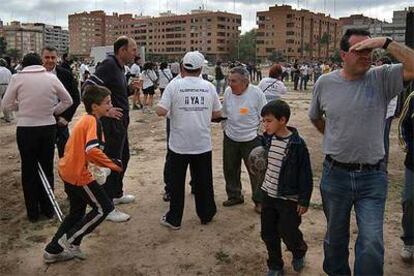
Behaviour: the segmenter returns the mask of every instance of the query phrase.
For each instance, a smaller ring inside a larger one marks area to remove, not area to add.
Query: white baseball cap
[[[182,62],[184,68],[190,70],[196,70],[202,68],[204,64],[205,59],[203,55],[198,51],[190,51],[192,52],[187,52],[184,56]]]

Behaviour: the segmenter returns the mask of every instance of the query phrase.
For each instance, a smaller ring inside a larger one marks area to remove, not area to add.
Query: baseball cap
[[[200,52],[196,51],[191,51],[193,52],[187,52],[184,56],[182,62],[184,68],[190,70],[194,70],[202,68],[204,64],[204,57]]]

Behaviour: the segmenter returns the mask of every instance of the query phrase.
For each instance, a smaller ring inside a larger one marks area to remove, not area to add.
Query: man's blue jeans
[[[402,196],[403,216],[402,218],[403,236],[401,237],[405,245],[414,245],[414,172],[406,167],[405,170],[405,183],[403,192]]]
[[[329,162],[325,160],[323,166],[323,172],[320,186],[324,211],[327,221],[327,230],[324,242],[324,249],[325,257],[323,265],[324,271],[329,275],[351,275],[351,271],[349,265],[349,252],[348,248],[350,235],[350,218],[352,206],[354,207],[358,228],[358,235],[355,247],[355,254],[354,275],[383,275],[384,252],[383,233],[383,224],[385,204],[387,193],[387,175],[385,171],[381,170],[359,171],[349,171],[334,166]]]

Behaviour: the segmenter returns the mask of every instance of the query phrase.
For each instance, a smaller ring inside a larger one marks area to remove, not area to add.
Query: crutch
[[[52,189],[42,168],[40,163],[38,161],[38,172],[43,185],[46,192],[50,201],[57,216],[60,222],[64,221],[63,220],[63,214],[57,202]]]

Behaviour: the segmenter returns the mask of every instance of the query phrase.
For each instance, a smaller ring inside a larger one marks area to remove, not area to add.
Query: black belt
[[[363,171],[380,170],[381,161],[375,164],[352,163],[345,163],[339,162],[333,159],[331,156],[327,155],[326,154],[326,159],[331,165],[344,169],[348,171]]]

